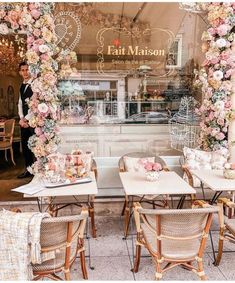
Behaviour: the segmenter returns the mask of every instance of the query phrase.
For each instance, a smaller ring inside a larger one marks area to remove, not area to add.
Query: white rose
[[[43,113],[47,113],[48,109],[49,109],[47,105],[44,103],[40,103],[38,106],[38,108],[39,112]]]
[[[0,24],[0,34],[1,34],[5,35],[9,33],[9,30],[6,24]]]
[[[41,45],[39,46],[39,50],[41,53],[45,53],[50,51],[50,48],[46,45]]]
[[[216,40],[216,43],[217,47],[222,48],[226,46],[227,42],[224,38],[219,38],[221,39]]]
[[[220,81],[223,77],[223,72],[219,70],[215,71],[213,74],[213,78],[218,81]]]
[[[230,164],[229,163],[225,163],[224,166],[225,169],[230,169]]]

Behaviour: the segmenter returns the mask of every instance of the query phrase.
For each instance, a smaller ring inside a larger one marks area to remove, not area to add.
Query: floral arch
[[[31,166],[34,173],[44,173],[48,154],[56,152],[59,143],[57,123],[58,118],[57,77],[58,64],[54,58],[58,51],[56,44],[57,39],[54,28],[53,9],[53,3],[46,3],[38,2],[36,3],[4,3],[0,4],[0,34],[6,34],[10,32],[23,32],[27,34],[27,48],[26,57],[30,68],[30,72],[34,79],[32,84],[33,96],[29,102],[29,106],[31,113],[30,126],[35,128],[35,134],[30,139],[29,146],[38,160]],[[205,54],[207,59],[203,62],[204,67],[199,74],[199,78],[198,83],[201,84],[204,100],[200,111],[202,118],[201,145],[207,150],[215,150],[228,147],[228,125],[232,118],[234,126],[233,134],[235,134],[235,123],[234,119],[235,99],[231,99],[235,92],[234,87],[234,72],[235,60],[234,56],[235,48],[234,30],[235,18],[234,13],[235,7],[234,3],[209,3],[203,6],[208,14],[209,28],[203,35]],[[235,140],[235,136],[232,136],[232,140]]]
[[[202,68],[199,73],[197,82],[201,87],[204,99],[201,107],[198,112],[202,117],[200,137],[200,143],[203,149],[211,151],[220,150],[226,148],[230,148],[230,157],[235,158],[235,151],[232,155],[235,138],[234,110],[235,112],[235,74],[234,70],[235,66],[235,32],[234,28],[235,24],[235,4],[227,2],[217,2],[206,4],[207,17],[209,24],[208,30],[204,32],[202,36],[203,43],[202,48],[206,57],[202,65]]]
[[[26,33],[27,37],[27,47],[26,58],[29,65],[30,73],[33,78],[32,87],[33,95],[29,102],[29,106],[31,117],[29,123],[31,127],[35,128],[35,134],[29,139],[29,147],[37,158],[36,162],[32,165],[32,169],[33,173],[43,173],[48,160],[47,159],[48,154],[57,151],[57,146],[59,142],[58,131],[57,127],[58,111],[57,86],[56,88],[57,78],[56,72],[58,69],[58,65],[54,57],[58,52],[56,44],[57,39],[54,28],[54,21],[52,13],[53,7],[53,3],[0,3],[0,34],[5,35],[9,33]]]

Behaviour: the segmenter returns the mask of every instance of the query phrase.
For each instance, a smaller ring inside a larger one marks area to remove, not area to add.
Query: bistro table
[[[226,179],[223,175],[223,170],[190,170],[191,174],[198,178],[199,180],[213,191],[215,192],[214,195],[210,201],[210,204],[214,204],[222,193],[225,192],[230,192],[233,194],[233,198],[234,198],[235,188],[235,180],[233,179]]]
[[[35,186],[39,186],[43,189],[38,192],[31,194],[23,193],[25,198],[37,198],[38,206],[40,211],[42,211],[43,198],[49,198],[49,203],[47,209],[51,212],[55,212],[62,208],[72,204],[77,205],[80,203],[84,203],[88,205],[89,214],[91,218],[92,234],[93,237],[96,237],[96,231],[94,217],[94,196],[98,193],[97,184],[94,172],[90,172],[90,177],[92,181],[88,183],[84,183],[78,184],[68,185],[55,188],[46,188],[43,182],[36,177],[34,177],[32,181],[24,187],[24,192],[27,190],[27,185],[30,189],[30,187]],[[59,197],[68,197],[73,196],[73,201],[65,204],[61,203]],[[85,197],[85,199],[81,201],[78,197]],[[60,204],[55,204],[56,198],[58,198],[58,203]],[[20,192],[19,188],[17,191]]]
[[[149,195],[181,195],[181,197],[177,208],[182,208],[186,195],[191,195],[196,193],[195,189],[194,189],[176,173],[171,171],[162,171],[158,180],[154,182],[147,181],[144,173],[122,172],[119,173],[122,184],[126,195],[128,198],[129,211],[133,205],[133,197],[137,195],[143,195],[143,197]],[[126,237],[128,229],[130,216],[126,213],[125,224],[125,237]]]

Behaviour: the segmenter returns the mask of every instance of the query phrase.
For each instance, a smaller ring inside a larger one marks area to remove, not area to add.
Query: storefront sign
[[[120,70],[120,74],[125,75],[133,73],[142,65],[148,65],[155,73],[155,75],[160,77],[168,75],[172,70],[167,69],[167,74],[166,71],[166,63],[169,50],[175,38],[174,34],[169,30],[158,28],[147,29],[141,33],[141,37],[138,33],[138,38],[132,31],[125,28],[104,28],[99,30],[96,37],[97,45],[97,72],[103,75],[111,75],[105,70]]]
[[[152,49],[147,47],[143,48],[139,47],[141,46],[136,46],[134,47],[130,45],[126,47],[124,46],[125,47],[120,46],[117,48],[113,45],[108,45],[108,50],[107,55],[111,55],[115,56],[122,55],[126,55],[145,56],[164,56],[165,54],[165,50]]]

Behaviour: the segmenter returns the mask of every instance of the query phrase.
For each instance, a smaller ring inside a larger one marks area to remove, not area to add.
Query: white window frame
[[[166,65],[167,70],[168,69],[173,68],[181,68],[182,66],[182,34],[177,34],[179,35],[176,35],[174,42],[178,42],[178,47],[177,60],[177,64],[175,65]]]

